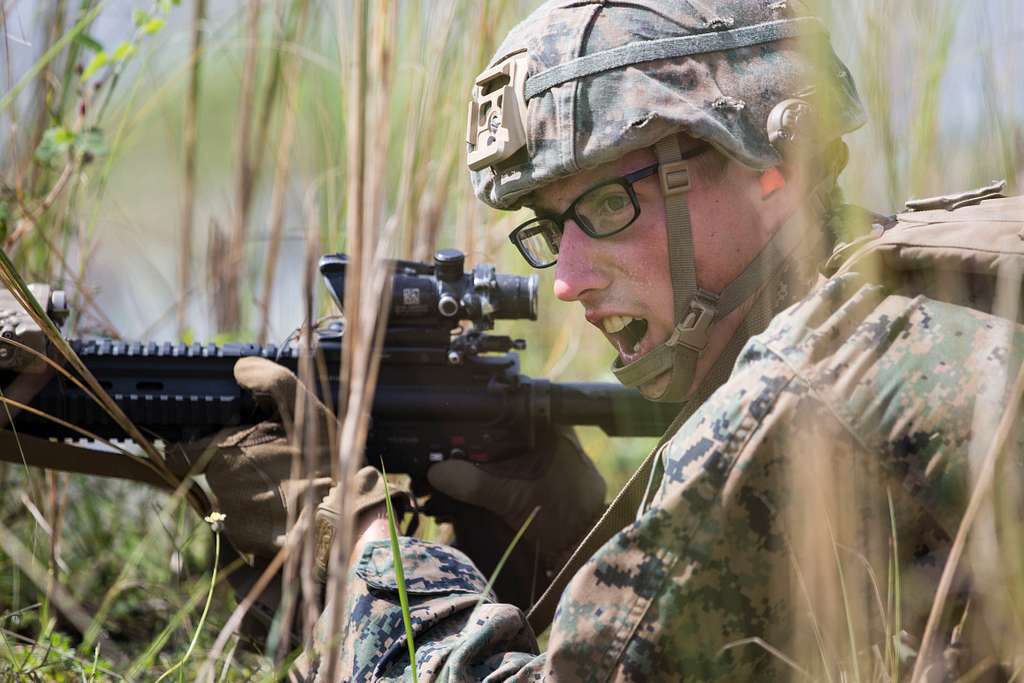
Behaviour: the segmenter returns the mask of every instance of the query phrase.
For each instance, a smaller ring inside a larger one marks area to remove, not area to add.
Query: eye
[[[585,198],[580,207],[588,214],[595,218],[617,216],[627,212],[632,209],[631,201],[625,189],[619,185],[609,185],[598,188]]]
[[[618,213],[623,211],[628,207],[630,203],[627,197],[622,193],[610,193],[601,199],[600,210],[607,213]]]

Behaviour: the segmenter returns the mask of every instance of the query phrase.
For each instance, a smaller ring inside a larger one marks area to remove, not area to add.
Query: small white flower
[[[218,511],[213,511],[203,519],[211,525],[212,530],[216,533],[218,533],[223,530],[224,525],[223,523],[226,519],[226,515]]]

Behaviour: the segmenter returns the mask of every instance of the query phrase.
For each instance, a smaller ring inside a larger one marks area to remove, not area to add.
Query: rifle
[[[537,276],[498,275],[493,265],[483,264],[466,273],[464,255],[453,248],[437,251],[433,263],[395,261],[388,320],[366,448],[367,462],[422,482],[430,464],[452,457],[487,463],[527,452],[545,429],[559,425],[595,425],[611,436],[661,435],[678,412],[678,406],[648,402],[635,390],[608,383],[555,383],[521,374],[518,352],[526,347],[526,341],[489,333],[496,321],[537,318]],[[270,418],[255,400],[235,383],[231,368],[244,356],[262,356],[297,371],[299,350],[296,345],[146,343],[91,339],[70,341],[70,345],[118,405],[143,433],[166,442],[184,442],[210,435],[226,427],[249,425]],[[4,396],[28,404],[35,411],[0,411],[0,427],[9,428],[10,415],[17,433],[52,439],[81,438],[81,429],[102,438],[123,438],[123,432],[105,410],[65,377],[56,373],[27,348],[53,357],[47,338],[6,291],[0,299],[0,343],[0,359],[0,382]],[[315,349],[324,364],[332,398],[337,395],[344,323],[339,320],[316,331]],[[99,453],[88,462],[70,462],[25,452],[31,465],[154,482],[148,473],[112,464],[103,467]],[[340,309],[344,298],[347,257],[337,254],[323,256],[318,266],[331,295]],[[34,284],[31,291],[60,326],[69,314],[64,293]],[[0,448],[0,459],[22,463],[21,454]]]

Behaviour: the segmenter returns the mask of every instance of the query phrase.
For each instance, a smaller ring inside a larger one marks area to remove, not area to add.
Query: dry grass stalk
[[[300,367],[300,381],[304,387],[316,387],[318,378],[315,366],[315,291],[319,284],[318,260],[321,254],[318,225],[314,219],[315,214],[311,206],[307,213],[307,233],[303,289],[304,316],[303,321],[303,354]],[[311,478],[317,475],[320,469],[324,443],[333,444],[336,430],[324,414],[328,412],[325,406],[317,400],[314,393],[304,391],[300,405],[303,410],[303,422],[299,424],[297,412],[297,433],[301,436],[302,470],[304,477]],[[300,575],[303,601],[301,607],[303,648],[306,652],[312,648],[314,629],[320,610],[320,593],[316,578],[317,529],[315,524],[310,524],[302,538]],[[312,487],[306,487],[301,505],[302,513],[313,519],[320,500],[316,498]]]
[[[11,150],[21,149],[21,159],[17,158],[15,151],[15,167],[20,177],[22,170],[27,170],[27,182],[23,187],[19,181],[19,189],[33,191],[46,174],[33,163],[33,155],[48,126],[49,114],[47,102],[58,94],[54,92],[54,84],[58,82],[53,65],[57,58],[47,62],[35,82],[32,94],[32,103],[29,115],[31,118],[24,146],[14,145]],[[46,30],[45,45],[54,45],[59,39],[63,31],[66,18],[66,8],[64,0],[51,5],[44,23]],[[11,142],[22,135],[16,134],[16,126],[12,126]],[[15,121],[13,107],[12,109],[12,125]],[[6,39],[6,22],[4,22],[5,35]]]
[[[450,44],[454,21],[454,3],[446,3],[430,14],[424,35],[428,37],[425,63],[438,65],[434,68],[424,67],[423,78],[415,80],[410,91],[411,115],[407,120],[403,144],[402,172],[396,203],[402,224],[407,227],[404,237],[403,258],[422,259],[434,242],[434,231],[415,221],[430,193],[429,160],[432,155],[435,126],[444,124],[442,115],[438,110],[442,105],[438,80],[446,71],[442,66]]]
[[[389,109],[390,93],[377,85],[389,81],[392,65],[397,5],[392,2],[374,2],[372,6],[357,2],[354,11],[354,52],[352,60],[354,91],[349,96],[349,143],[364,136],[374,145],[372,155],[356,141],[357,150],[349,149],[350,160],[354,150],[362,165],[358,170],[350,166],[347,233],[350,257],[356,266],[347,273],[345,300],[345,346],[341,402],[344,408],[336,466],[343,491],[351,490],[349,483],[361,465],[386,320],[384,301],[388,301],[391,272],[385,261],[391,250],[398,219],[382,220],[384,205],[384,182],[387,172],[387,127],[378,119],[368,118]],[[352,527],[354,516],[352,496],[343,496],[342,524],[336,542],[332,547],[328,583],[328,634],[340,633],[346,605],[342,599],[353,540]],[[336,638],[321,655],[326,658],[327,680],[336,677],[339,659]],[[371,122],[379,129],[371,133],[369,127]]]
[[[191,31],[190,61],[189,80],[185,106],[183,144],[185,150],[183,200],[178,260],[179,266],[179,288],[176,311],[176,320],[179,339],[186,333],[188,306],[192,289],[192,269],[194,225],[194,214],[198,136],[198,114],[201,68],[203,56],[203,25],[206,15],[206,0],[194,0]]]
[[[866,666],[864,658],[885,615],[879,611],[882,601],[874,570],[888,566],[887,531],[883,514],[886,508],[877,488],[880,472],[857,452],[847,452],[842,442],[805,418],[788,430],[781,450],[801,456],[788,466],[785,484],[786,526],[793,567],[792,575],[778,578],[789,583],[789,611],[793,614],[788,645],[782,649],[811,674],[813,680],[865,680]]]
[[[346,288],[344,301],[345,327],[342,349],[338,403],[339,414],[345,424],[339,436],[338,453],[332,463],[332,478],[343,487],[352,480],[358,455],[346,452],[351,440],[348,416],[352,413],[354,386],[358,382],[361,369],[356,366],[359,318],[358,313],[365,264],[362,259],[364,241],[365,149],[367,75],[366,71],[368,6],[367,0],[354,0],[351,7],[350,32],[344,30],[345,16],[340,7],[336,14],[338,42],[342,63],[349,65],[347,78],[343,77],[342,91],[347,99],[346,239],[349,262],[346,273]],[[345,609],[344,598],[348,564],[353,541],[353,516],[348,509],[350,502],[346,495],[343,499],[343,512],[330,552],[329,569],[326,587],[326,603],[330,612],[328,634],[341,633]],[[327,659],[326,680],[337,679],[338,641],[332,638],[326,651],[319,654]],[[344,48],[350,45],[351,53],[346,56]]]
[[[62,473],[50,470],[46,470],[46,478],[48,487],[47,522],[50,529],[49,538],[49,564],[51,568],[58,568],[49,572],[49,579],[46,591],[47,596],[54,594],[60,581],[60,567],[63,563],[60,556],[60,544],[64,513],[66,486],[66,478]]]
[[[296,129],[298,110],[298,83],[300,76],[300,62],[295,55],[283,52],[283,44],[279,47],[281,54],[285,99],[281,131],[276,153],[271,205],[269,241],[262,293],[259,301],[261,312],[258,336],[258,343],[265,344],[268,335],[271,302],[276,281],[276,273],[283,236],[284,209],[289,184],[292,150]],[[308,13],[308,0],[299,0],[295,37],[300,38],[305,35],[306,18]]]
[[[299,337],[300,353],[298,372],[299,385],[295,397],[294,427],[291,431],[290,441],[295,448],[290,477],[292,481],[303,481],[316,476],[325,435],[320,432],[324,422],[323,406],[310,389],[317,385],[314,366],[314,292],[318,282],[317,266],[320,253],[318,223],[314,220],[309,220],[303,274],[303,320]],[[279,611],[282,615],[278,638],[273,645],[271,654],[278,663],[289,652],[296,599],[301,589],[300,622],[303,628],[303,647],[308,650],[312,645],[313,629],[319,610],[319,593],[317,589],[315,568],[317,539],[316,524],[306,524],[304,532],[293,539],[296,546],[290,550],[284,568],[282,584],[284,594]],[[300,500],[295,500],[289,507],[289,527],[297,522],[300,516],[313,520],[318,502],[311,487],[306,487]],[[310,210],[306,214],[312,219],[315,214]]]
[[[232,226],[226,262],[217,265],[223,269],[224,284],[221,290],[218,323],[222,330],[237,331],[241,325],[241,289],[245,266],[245,250],[252,196],[256,170],[253,165],[251,131],[255,101],[255,86],[258,57],[260,22],[262,3],[254,0],[248,3],[246,50],[242,75],[239,101],[238,130],[236,139],[237,161],[234,209],[232,215]]]
[[[18,221],[15,228],[4,242],[4,250],[11,250],[28,234],[35,228],[43,216],[54,204],[75,177],[78,166],[73,159],[69,159],[57,180],[44,197],[39,201],[37,206],[30,208],[23,204],[24,215]]]
[[[281,83],[289,85],[285,64],[288,57],[286,46],[290,44],[298,44],[296,37],[301,35],[301,23],[309,0],[295,0],[293,7],[298,7],[297,11],[290,15],[283,11],[284,0],[274,0],[274,23],[278,25],[268,77],[264,89],[256,135],[254,139],[257,143],[253,147],[253,160],[252,165],[257,175],[263,166],[263,158],[268,146],[259,142],[269,140],[271,122],[278,103]]]

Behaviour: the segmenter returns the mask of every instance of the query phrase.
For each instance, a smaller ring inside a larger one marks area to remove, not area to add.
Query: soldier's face
[[[562,301],[578,301],[584,308],[586,320],[599,329],[626,364],[641,358],[670,337],[675,321],[664,204],[657,174],[633,183],[641,211],[635,222],[622,232],[603,239],[589,238],[573,220],[566,220],[559,247],[554,293]],[[768,235],[758,181],[759,174],[709,151],[691,162],[691,190],[688,194],[699,286],[718,293],[746,266],[760,248]],[[620,177],[657,162],[652,150],[639,150],[613,162],[577,174],[534,193],[533,209],[550,213],[562,213],[582,193],[604,180]],[[695,387],[737,327],[728,318],[714,329],[708,347],[698,363]],[[668,372],[639,388],[648,396],[659,395],[668,384]]]

